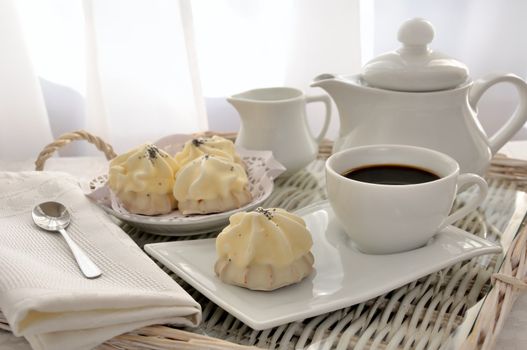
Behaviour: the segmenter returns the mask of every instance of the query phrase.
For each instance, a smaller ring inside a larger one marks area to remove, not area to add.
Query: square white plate
[[[314,245],[312,249],[315,259],[315,272],[300,283],[282,288],[271,292],[254,291],[222,283],[215,275],[213,268],[216,259],[215,239],[194,240],[149,244],[145,246],[145,250],[212,301],[254,329],[261,330],[325,313],[356,304],[375,297],[460,261],[481,255],[501,252],[501,247],[455,227],[451,226],[439,233],[424,247],[404,253],[385,255],[367,255],[356,250],[336,221],[332,209],[326,201],[302,209],[297,212],[305,221],[313,236]]]

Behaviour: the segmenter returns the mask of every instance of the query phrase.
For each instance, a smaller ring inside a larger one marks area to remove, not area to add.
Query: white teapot
[[[427,21],[417,18],[405,22],[399,29],[398,38],[404,45],[398,50],[381,55],[366,64],[361,74],[344,76],[325,74],[319,75],[311,85],[325,89],[335,102],[340,116],[340,131],[332,152],[356,146],[375,144],[407,144],[435,149],[450,155],[458,161],[462,172],[484,173],[492,157],[527,121],[527,83],[513,74],[498,75],[491,74],[473,82],[469,79],[467,66],[439,52],[432,51],[428,46],[434,35],[433,26]],[[519,104],[513,115],[493,136],[487,137],[477,118],[477,103],[487,89],[500,82],[511,83],[519,94]]]

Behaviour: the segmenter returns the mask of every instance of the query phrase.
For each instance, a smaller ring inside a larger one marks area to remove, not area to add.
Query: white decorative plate
[[[254,199],[248,204],[238,209],[225,212],[202,215],[184,215],[177,211],[164,215],[150,216],[129,213],[111,192],[106,183],[107,175],[100,176],[90,182],[91,193],[86,194],[110,214],[147,232],[172,236],[180,236],[195,235],[220,229],[228,224],[229,217],[236,212],[251,210],[260,205],[272,193],[274,185],[274,179],[286,169],[272,157],[272,151],[253,151],[237,148],[238,152],[245,164],[249,182],[249,189]],[[154,143],[172,155],[178,152],[187,140],[191,139],[191,135],[170,135]]]
[[[313,236],[314,245],[312,251],[315,258],[315,272],[300,283],[269,292],[254,291],[222,283],[215,275],[213,269],[216,258],[215,239],[191,240],[152,244],[145,245],[146,251],[215,303],[254,329],[261,330],[325,313],[356,304],[375,297],[460,261],[480,255],[497,253],[501,252],[501,248],[490,242],[452,226],[439,233],[424,247],[403,253],[386,255],[367,255],[356,250],[336,221],[332,210],[327,202],[320,202],[297,212],[305,221]]]

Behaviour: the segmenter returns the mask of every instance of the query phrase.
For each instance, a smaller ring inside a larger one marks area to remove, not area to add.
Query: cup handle
[[[473,109],[477,111],[477,104],[481,97],[489,88],[498,83],[506,82],[511,84],[516,88],[519,99],[519,104],[516,110],[513,114],[507,121],[494,135],[489,138],[489,144],[492,154],[496,154],[501,147],[514,136],[517,131],[522,127],[527,120],[527,83],[514,74],[507,74],[503,75],[495,74],[490,74],[476,81],[475,81],[470,90],[469,97],[469,102]]]
[[[478,175],[470,173],[462,174],[458,177],[457,188],[459,189],[466,185],[470,185],[474,184],[478,186],[478,192],[476,196],[468,201],[464,206],[457,210],[446,218],[440,226],[439,231],[447,226],[452,224],[465,216],[477,208],[483,201],[486,197],[488,192],[488,187],[487,183],[483,178]]]
[[[306,103],[316,102],[320,102],[324,103],[326,111],[324,124],[319,134],[315,139],[316,143],[319,144],[322,140],[326,134],[330,123],[331,115],[331,101],[328,95],[314,95],[312,96],[308,95],[305,97]]]

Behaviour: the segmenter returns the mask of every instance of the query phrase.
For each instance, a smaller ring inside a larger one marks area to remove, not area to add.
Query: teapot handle
[[[321,144],[320,143],[326,134],[330,123],[331,115],[331,101],[328,95],[306,95],[305,99],[306,103],[317,102],[323,102],[325,106],[325,117],[324,124],[318,136],[314,137],[317,144]]]
[[[489,139],[489,144],[492,154],[495,154],[505,143],[509,141],[524,124],[527,120],[527,83],[519,77],[513,74],[507,74],[503,75],[495,74],[490,74],[475,81],[469,92],[469,103],[474,110],[477,110],[477,104],[481,97],[489,88],[498,83],[505,82],[512,84],[516,89],[518,93],[519,101],[518,107],[513,114],[501,128],[493,135]]]

